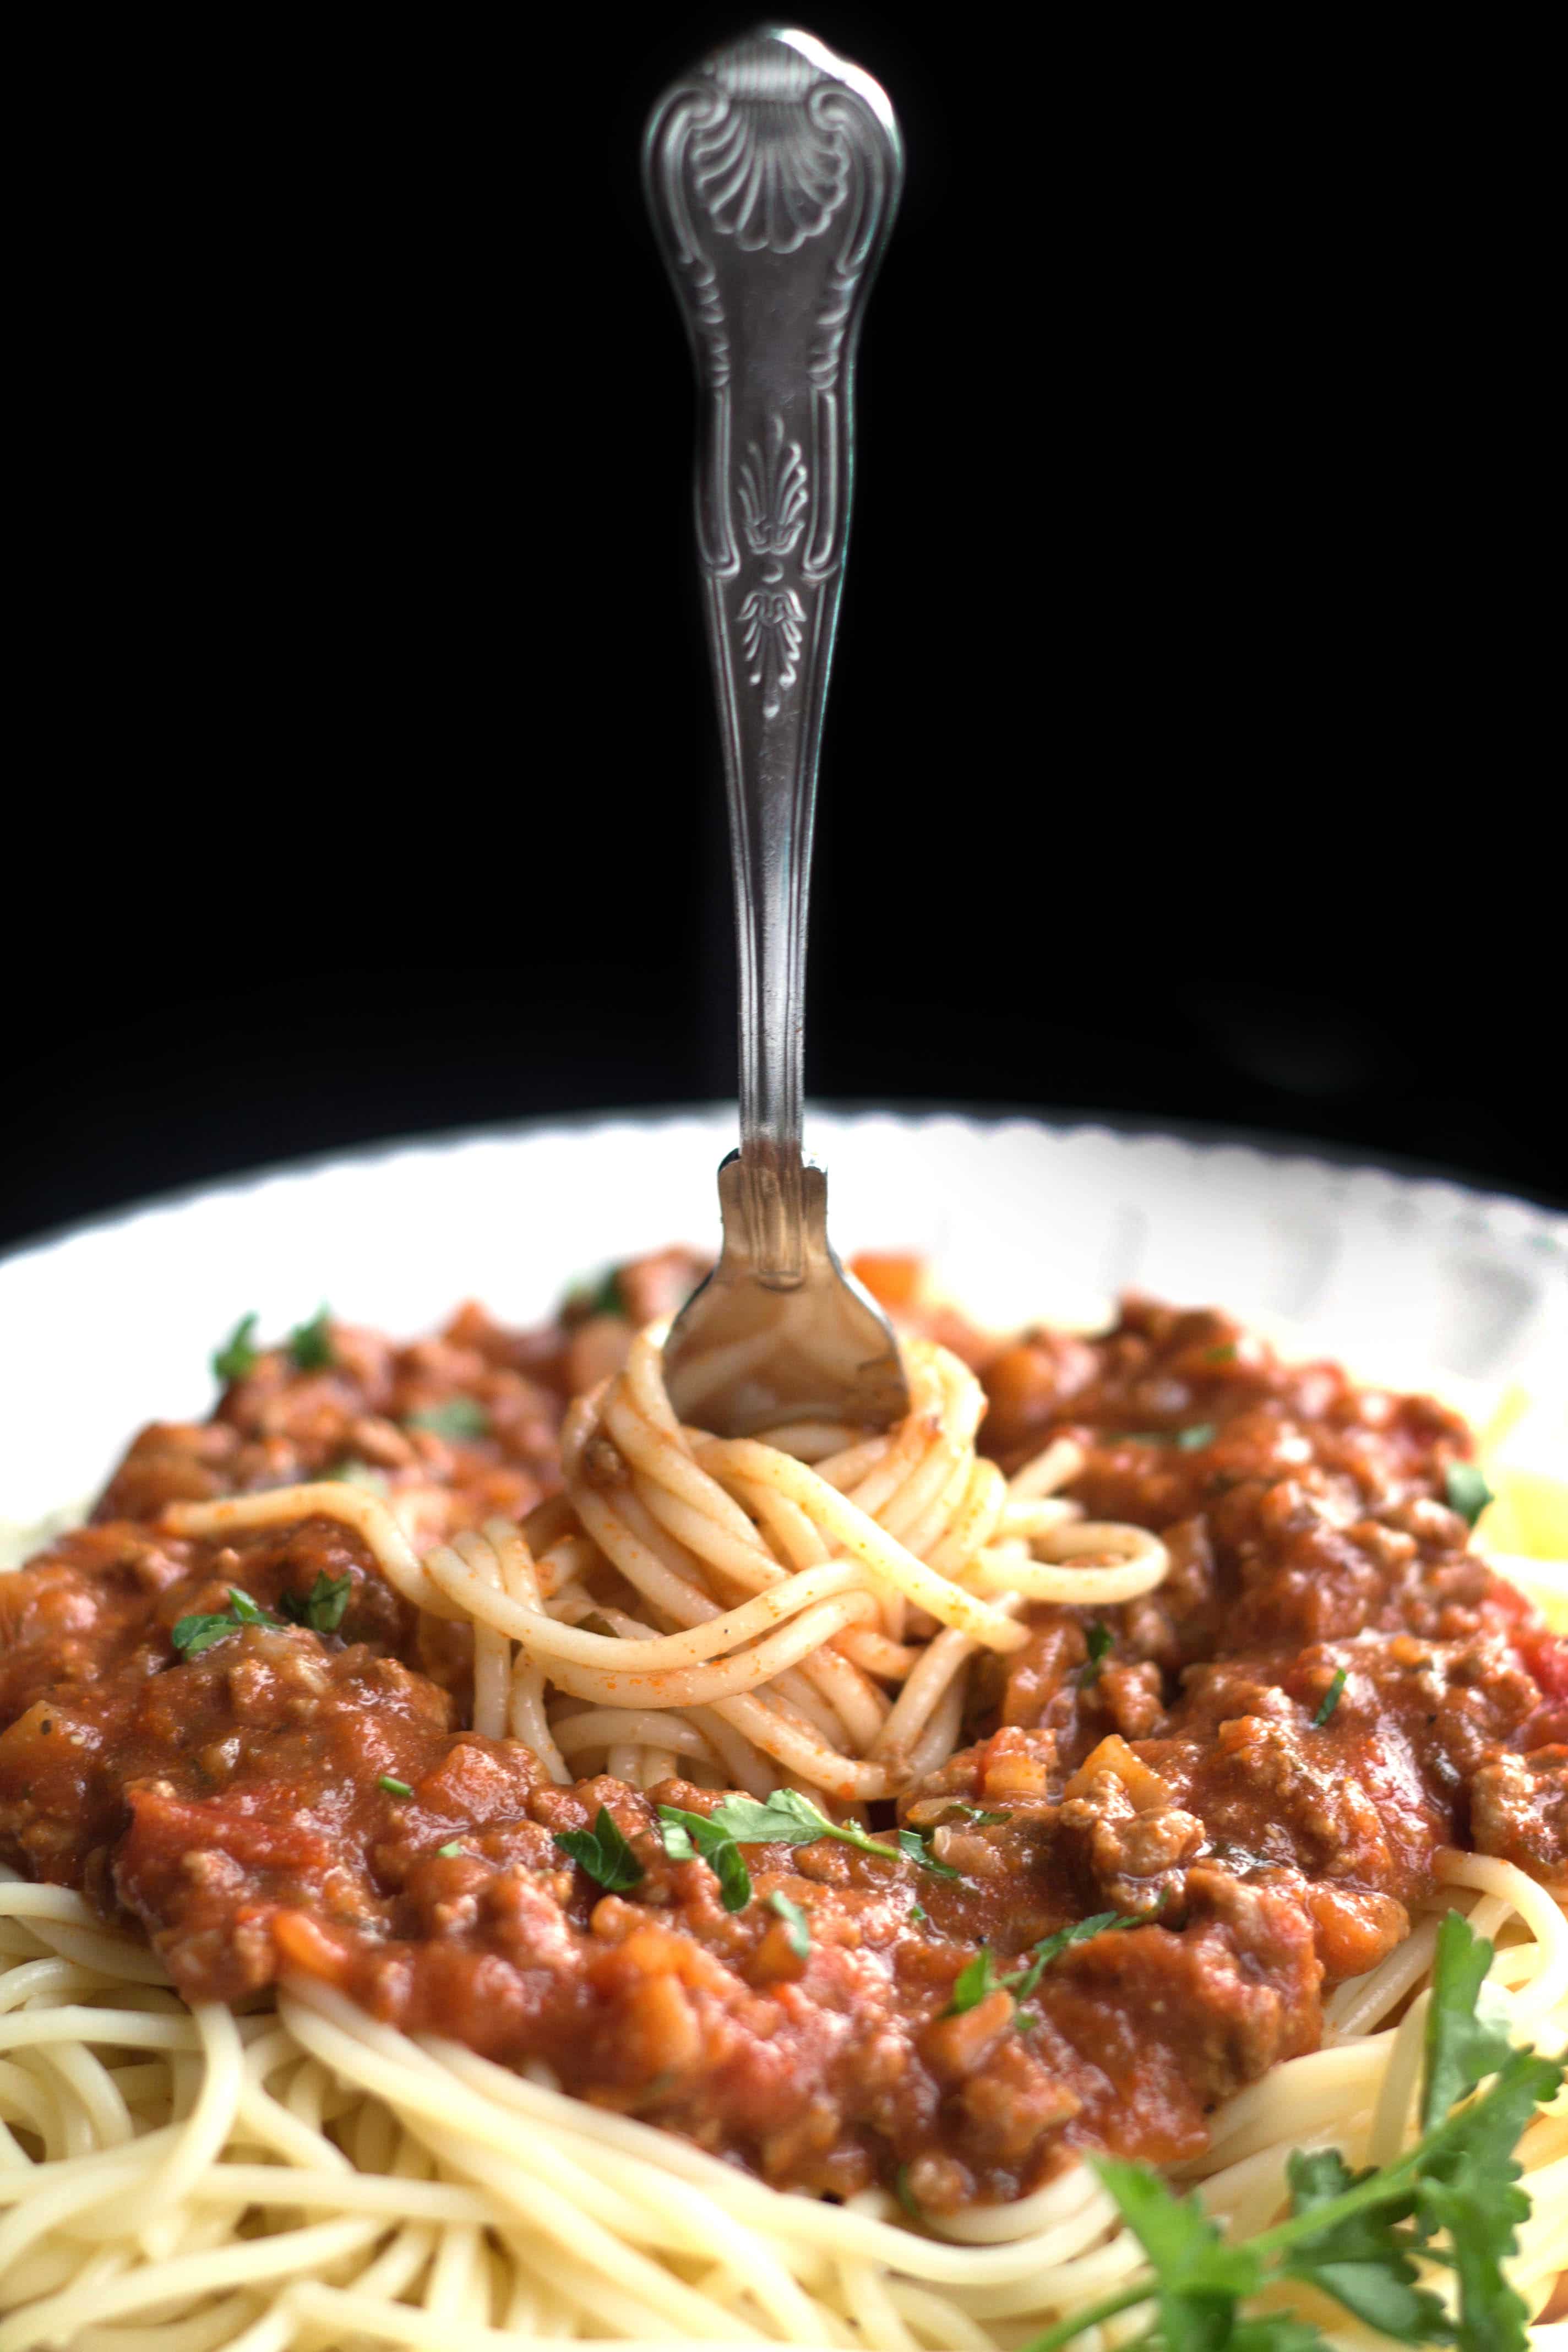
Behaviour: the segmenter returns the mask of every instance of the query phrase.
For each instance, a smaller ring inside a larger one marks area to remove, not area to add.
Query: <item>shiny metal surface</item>
[[[724,1255],[712,1280],[681,1315],[666,1352],[666,1377],[683,1412],[699,1398],[697,1361],[746,1363],[743,1403],[704,1379],[704,1423],[733,1434],[795,1412],[884,1423],[908,1404],[890,1328],[869,1300],[843,1276],[826,1240],[826,1179],[802,1162],[801,1136],[805,955],[810,856],[820,736],[845,561],[853,474],[853,369],[864,300],[893,218],[902,174],[893,111],[877,83],[803,32],[760,29],[714,52],[663,95],[648,123],[644,159],[648,208],[690,335],[700,392],[695,525],[727,782],[740,966],[741,1150],[720,1170]]]

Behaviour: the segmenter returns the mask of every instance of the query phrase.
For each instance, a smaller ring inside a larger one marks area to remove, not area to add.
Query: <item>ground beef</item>
[[[322,1518],[223,1543],[173,1540],[156,1523],[164,1502],[340,1474],[384,1482],[439,1532],[528,1507],[556,1482],[555,1436],[568,1391],[620,1360],[635,1316],[669,1312],[700,1269],[675,1252],[627,1270],[544,1333],[510,1334],[470,1307],[438,1339],[406,1348],[334,1326],[329,1363],[302,1370],[284,1349],[264,1353],[202,1425],[154,1425],[133,1444],[89,1524],[0,1585],[0,1853],[35,1876],[84,1887],[107,1916],[141,1923],[187,1997],[248,2000],[290,1971],[320,1976],[395,2024],[442,2031],[505,2063],[544,2058],[570,2091],[674,2129],[781,2185],[845,2196],[879,2179],[932,2212],[1025,2192],[1086,2146],[1162,2163],[1198,2152],[1214,2104],[1319,2038],[1323,1991],[1395,1945],[1446,1843],[1472,1843],[1559,1884],[1568,1873],[1568,1657],[1521,1598],[1478,1560],[1443,1493],[1468,1435],[1435,1403],[1357,1389],[1332,1366],[1286,1367],[1228,1319],[1132,1301],[1101,1340],[1037,1334],[1005,1349],[952,1328],[991,1394],[987,1443],[1010,1465],[1062,1433],[1085,1451],[1072,1491],[1089,1510],[1161,1530],[1173,1566],[1155,1593],[1100,1613],[1037,1607],[1024,1648],[975,1674],[965,1747],[899,1809],[956,1877],[824,1843],[747,1849],[757,1900],[731,1915],[707,1864],[669,1860],[656,1827],[659,1801],[706,1812],[718,1800],[678,1780],[645,1796],[606,1778],[560,1789],[519,1743],[472,1735],[463,1643],[433,1639],[342,1526]],[[236,1585],[276,1616],[325,1577],[350,1581],[338,1630],[256,1624],[183,1658],[170,1638],[181,1616],[223,1611]],[[609,1895],[556,1843],[606,1807],[643,1874]],[[995,1980],[1047,1937],[1102,1912],[1118,1924],[1058,1951],[1023,2006]],[[806,1914],[808,1954],[764,1898],[778,1892]],[[984,1948],[991,1988],[953,2005]]]

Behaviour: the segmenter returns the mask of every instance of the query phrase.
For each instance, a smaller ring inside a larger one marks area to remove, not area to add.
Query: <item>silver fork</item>
[[[695,496],[698,548],[725,762],[740,955],[740,1146],[718,1171],[723,1246],[716,1270],[679,1317],[665,1349],[665,1379],[681,1417],[730,1436],[802,1419],[882,1427],[910,1410],[908,1390],[890,1324],[837,1260],[826,1237],[826,1174],[801,1155],[804,977],[809,866],[821,728],[844,565],[851,488],[853,367],[863,305],[898,204],[902,165],[897,123],[880,87],[805,33],[763,29],[716,50],[663,95],[647,125],[644,175],[649,212],[691,336],[701,400]]]

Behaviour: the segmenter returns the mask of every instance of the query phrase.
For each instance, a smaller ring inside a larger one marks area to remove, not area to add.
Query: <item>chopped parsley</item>
[[[225,1612],[188,1615],[177,1620],[172,1630],[171,1638],[176,1650],[187,1658],[196,1656],[218,1642],[238,1633],[247,1625],[279,1628],[283,1622],[261,1609],[243,1589],[229,1587],[229,1609]]]
[[[660,1805],[658,1811],[666,1855],[675,1861],[706,1861],[718,1877],[723,1907],[731,1914],[744,1908],[752,1898],[751,1877],[732,1832],[720,1822],[721,1807],[711,1817],[681,1808]]]
[[[346,1572],[340,1578],[329,1577],[324,1570],[318,1573],[309,1595],[285,1594],[279,1601],[279,1609],[284,1618],[319,1633],[335,1633],[342,1624],[352,1592],[352,1576]]]
[[[931,1856],[920,1832],[899,1830],[896,1845],[873,1838],[855,1825],[835,1823],[808,1799],[789,1789],[781,1789],[763,1802],[744,1795],[730,1795],[707,1816],[664,1805],[658,1807],[666,1851],[672,1860],[705,1859],[719,1876],[724,1907],[737,1912],[752,1899],[751,1877],[739,1850],[741,1843],[805,1844],[828,1837],[888,1860],[905,1857],[938,1875],[957,1879],[962,1873]]]
[[[1253,2238],[1226,2243],[1194,2194],[1180,2198],[1152,2172],[1114,2159],[1095,2159],[1095,2168],[1143,2250],[1148,2272],[1036,2336],[1024,2352],[1055,2352],[1125,2309],[1152,2302],[1155,2320],[1142,2343],[1252,2352],[1320,2352],[1326,2339],[1314,2328],[1283,2312],[1245,2318],[1241,2305],[1263,2287],[1300,2279],[1384,2336],[1409,2346],[1460,2347],[1460,2352],[1528,2352],[1527,2310],[1503,2269],[1531,2208],[1512,2151],[1541,2105],[1555,2097],[1563,2079],[1562,2063],[1512,2046],[1486,2007],[1483,1982],[1494,1948],[1452,1911],[1440,1927],[1426,2026],[1420,2140],[1384,2168],[1354,2173],[1337,2149],[1294,2152],[1289,2161],[1289,2215]],[[1419,2281],[1419,2262],[1439,2262],[1454,2274],[1458,2317]]]
[[[294,1328],[289,1336],[289,1348],[292,1362],[298,1370],[307,1372],[328,1368],[336,1360],[331,1335],[328,1307],[324,1303],[311,1319]]]
[[[390,1796],[400,1799],[413,1797],[414,1791],[411,1785],[393,1775],[385,1774],[377,1777],[376,1786]]]
[[[951,1998],[942,2016],[961,2015],[978,2006],[995,1990],[1005,1987],[1006,1979],[995,1976],[990,1947],[982,1946],[974,1959],[966,1964],[955,1979]]]
[[[952,1801],[944,1805],[943,1826],[948,1819],[965,1820],[979,1825],[994,1825],[1005,1823],[1013,1818],[1010,1811],[985,1810],[962,1801]]]
[[[448,1441],[476,1441],[490,1434],[491,1422],[484,1407],[472,1398],[458,1394],[437,1405],[410,1412],[403,1423],[405,1428],[428,1432]]]
[[[920,1832],[901,1828],[896,1833],[897,1845],[903,1855],[935,1875],[957,1880],[963,1874],[954,1867],[935,1858],[929,1850],[928,1841]],[[850,1843],[861,1843],[865,1851],[876,1853],[888,1851],[886,1847],[872,1840],[850,1839]],[[836,1830],[833,1834],[844,1834]]]
[[[1087,1687],[1098,1680],[1100,1665],[1114,1647],[1115,1637],[1109,1628],[1097,1619],[1086,1628],[1085,1635],[1088,1651],[1088,1662],[1079,1672],[1078,1679],[1079,1687]]]
[[[1205,1350],[1205,1361],[1211,1364],[1229,1363],[1237,1360],[1237,1345],[1233,1342],[1210,1348]]]
[[[1009,1976],[994,1972],[991,1950],[984,1946],[957,1976],[945,2015],[963,2014],[998,1990],[1009,1990],[1019,2008],[1032,1995],[1047,1966],[1072,1943],[1086,1940],[1104,1931],[1147,1924],[1136,1917],[1108,1912],[1089,1916],[1046,1937],[1037,1946],[1026,1965]],[[1038,2021],[1018,2019],[1021,2031]]]
[[[1044,1938],[1035,1948],[1027,1967],[1008,1983],[1019,2008],[1032,1995],[1046,1968],[1064,1950],[1076,1942],[1086,1941],[1102,1932],[1149,1924],[1135,1916],[1108,1912],[1090,1916]]]
[[[1446,1497],[1449,1507],[1464,1518],[1468,1527],[1473,1529],[1481,1515],[1495,1497],[1479,1468],[1471,1463],[1453,1462],[1447,1465],[1445,1475]]]
[[[1211,1444],[1216,1435],[1217,1425],[1212,1423],[1203,1423],[1188,1426],[1176,1433],[1174,1443],[1180,1450],[1190,1451],[1198,1450]]]
[[[211,1358],[211,1366],[215,1376],[226,1385],[247,1378],[259,1360],[259,1352],[253,1344],[253,1337],[258,1319],[257,1313],[251,1312],[242,1317],[226,1342]]]
[[[612,1892],[624,1892],[638,1884],[646,1874],[625,1835],[605,1807],[601,1804],[592,1829],[556,1832],[553,1842],[598,1884]]]
[[[803,1907],[782,1891],[775,1889],[766,1898],[768,1906],[784,1924],[788,1945],[795,1958],[804,1962],[809,1959],[812,1948],[812,1939],[808,1917]]]
[[[923,2224],[925,2216],[912,2191],[910,2180],[910,2167],[906,2164],[900,2164],[895,2174],[895,2191],[899,2203],[913,2221]]]
[[[1324,1727],[1335,1712],[1348,1678],[1348,1669],[1342,1667],[1336,1670],[1312,1718],[1312,1727]]]
[[[437,1850],[439,1858],[458,1858],[464,1855],[467,1850],[459,1841],[453,1841],[439,1846]]]

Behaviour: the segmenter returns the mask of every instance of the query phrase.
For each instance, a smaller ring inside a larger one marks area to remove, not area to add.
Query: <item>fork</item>
[[[644,155],[647,207],[690,334],[700,394],[695,499],[698,550],[725,765],[740,967],[740,1145],[718,1171],[723,1247],[713,1274],[678,1317],[664,1350],[666,1386],[682,1418],[731,1437],[793,1422],[881,1429],[909,1411],[909,1390],[889,1322],[841,1266],[827,1239],[826,1175],[801,1150],[805,957],[809,869],[821,728],[843,575],[852,480],[854,360],[866,294],[886,242],[901,184],[902,153],[892,110],[878,83],[802,31],[758,30],[716,50],[663,94],[648,122]]]

